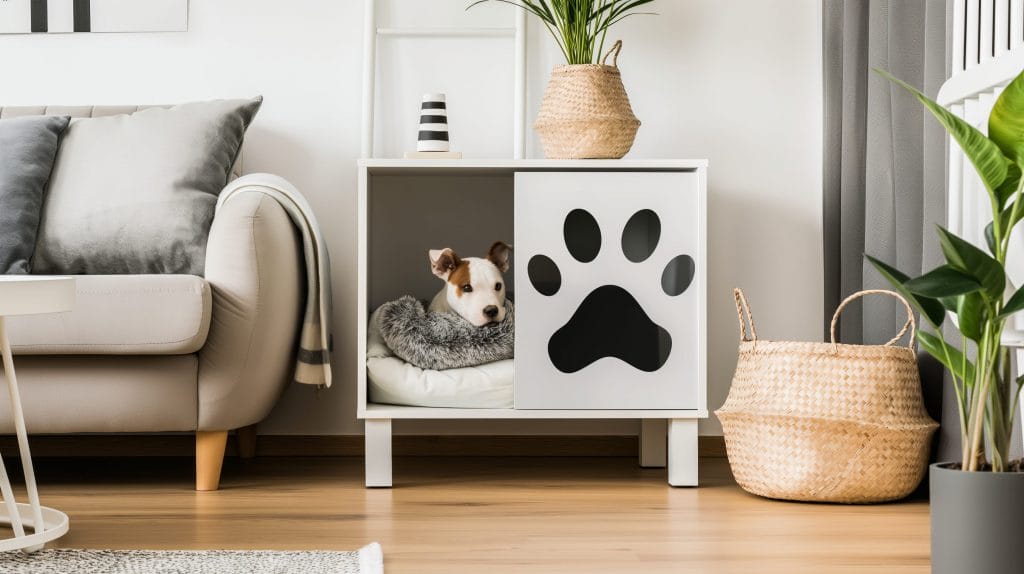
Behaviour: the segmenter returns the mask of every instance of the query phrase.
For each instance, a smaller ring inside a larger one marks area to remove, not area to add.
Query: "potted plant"
[[[987,135],[887,72],[875,71],[909,91],[939,120],[972,163],[986,189],[992,212],[992,221],[985,230],[987,252],[940,226],[937,234],[946,263],[916,278],[910,277],[887,264],[868,256],[875,268],[914,305],[934,331],[917,334],[921,347],[949,369],[955,387],[962,445],[962,460],[930,466],[932,558],[933,573],[976,574],[1018,572],[1023,559],[1018,545],[1024,538],[1024,478],[1019,461],[1009,461],[1011,434],[1023,377],[1013,377],[1009,350],[1000,342],[1007,319],[1024,307],[1024,288],[1011,292],[1005,269],[1013,229],[1024,215],[1024,72],[1012,81],[996,101],[989,118]],[[941,329],[948,314],[955,316],[960,343],[947,340]]]
[[[574,159],[621,158],[630,150],[640,123],[633,113],[617,65],[617,58],[623,44],[618,40],[606,54],[604,48],[608,29],[625,18],[638,14],[637,8],[654,0],[495,0],[517,6],[538,17],[554,38],[566,60],[566,65],[557,66],[553,69],[534,127],[540,136],[546,157],[554,159]],[[479,0],[470,4],[469,8],[491,0]],[[611,65],[605,62],[614,54]]]

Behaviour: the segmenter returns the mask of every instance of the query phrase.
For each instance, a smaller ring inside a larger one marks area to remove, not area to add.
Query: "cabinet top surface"
[[[633,171],[654,170],[691,171],[707,167],[708,159],[637,159],[615,160],[565,160],[531,159],[520,160],[508,159],[359,159],[358,166],[371,170],[391,170],[406,169],[427,170],[434,169],[451,170],[466,169],[485,170],[489,169],[504,170],[576,170],[582,171],[595,170]]]

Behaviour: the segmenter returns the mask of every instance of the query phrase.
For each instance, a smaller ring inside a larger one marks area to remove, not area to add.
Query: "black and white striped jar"
[[[417,152],[449,152],[449,135],[447,119],[446,98],[444,93],[423,94],[417,145]]]

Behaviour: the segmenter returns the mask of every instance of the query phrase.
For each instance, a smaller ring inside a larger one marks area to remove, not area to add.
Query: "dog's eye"
[[[496,283],[495,287],[495,291],[501,291],[503,286],[502,287],[502,283],[498,282],[500,283]]]
[[[472,292],[473,290],[472,286],[468,284],[464,285],[462,287],[463,292]]]

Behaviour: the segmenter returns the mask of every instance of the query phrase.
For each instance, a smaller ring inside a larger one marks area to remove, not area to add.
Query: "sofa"
[[[291,378],[305,295],[305,285],[301,238],[283,207],[267,194],[243,193],[224,204],[215,214],[207,243],[204,276],[172,274],[148,275],[78,275],[76,309],[67,313],[8,318],[8,330],[14,352],[28,431],[32,434],[195,432],[196,490],[217,490],[229,431],[244,429],[239,440],[255,440],[253,426],[267,415]],[[137,107],[0,107],[0,118],[34,115],[65,115],[77,118],[133,113]],[[7,394],[0,398],[0,433],[14,433]],[[237,178],[241,158],[232,170]]]

